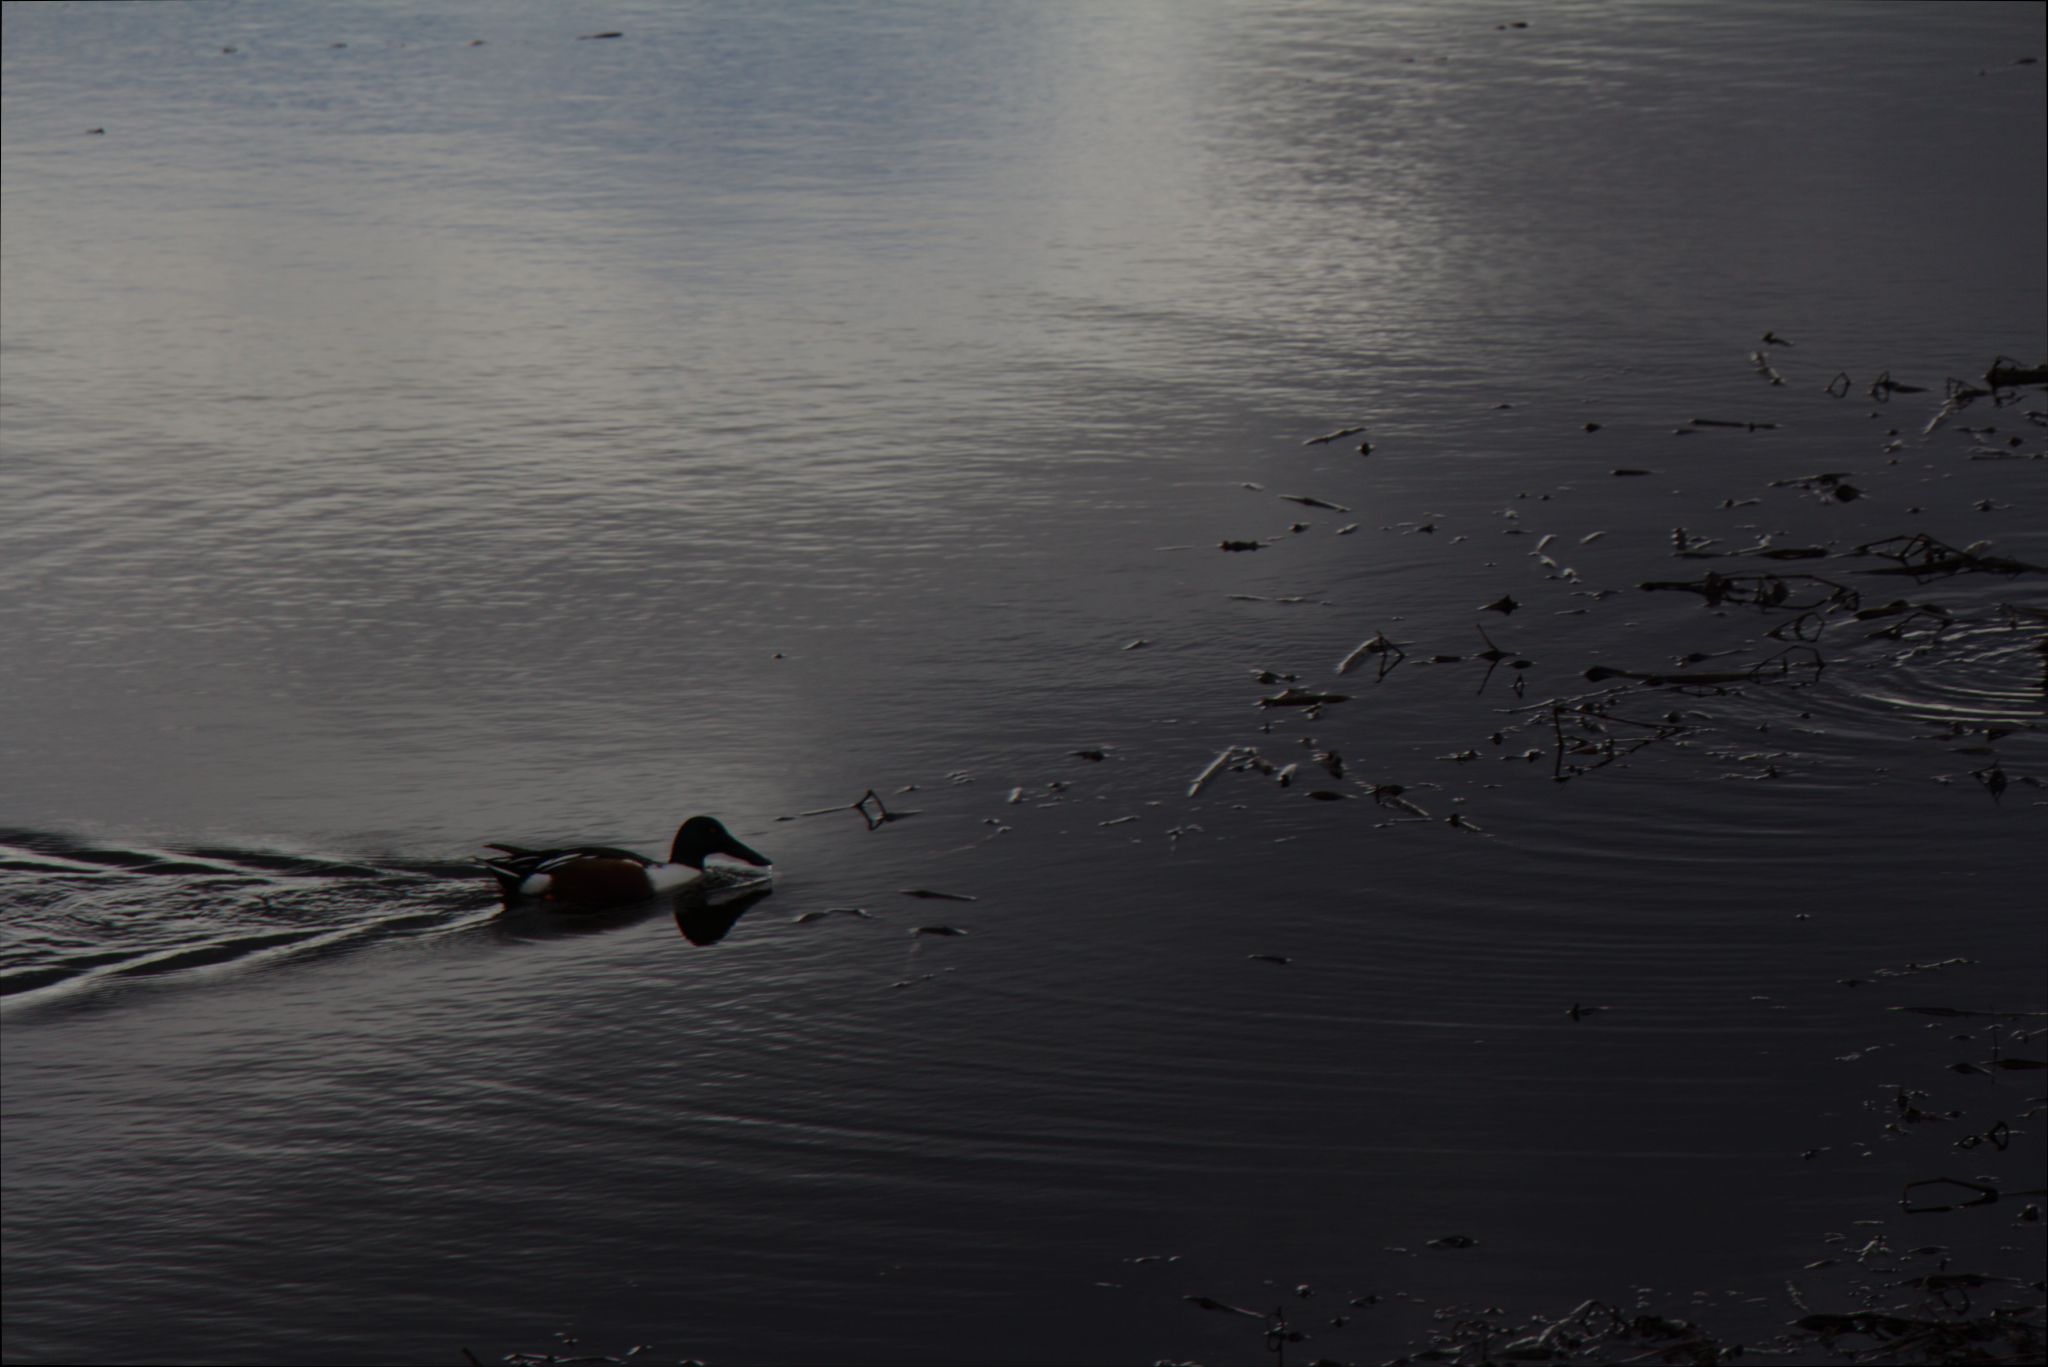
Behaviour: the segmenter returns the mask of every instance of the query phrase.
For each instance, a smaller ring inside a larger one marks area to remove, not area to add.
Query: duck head
[[[673,842],[669,862],[702,870],[706,856],[722,854],[755,866],[769,866],[771,860],[737,840],[716,818],[699,815],[691,818],[680,827]]]

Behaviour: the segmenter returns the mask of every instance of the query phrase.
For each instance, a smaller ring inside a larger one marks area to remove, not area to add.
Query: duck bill
[[[750,847],[727,835],[715,851],[758,867],[765,867],[771,865],[771,860]]]

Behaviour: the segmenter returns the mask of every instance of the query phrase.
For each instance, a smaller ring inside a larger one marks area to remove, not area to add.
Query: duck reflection
[[[773,884],[764,881],[727,889],[687,889],[671,895],[674,918],[681,936],[694,946],[709,946],[723,939],[741,917],[773,892]]]
[[[691,945],[702,947],[719,943],[745,914],[775,891],[772,882],[762,879],[727,886],[691,887],[652,897],[631,905],[572,911],[555,904],[520,903],[507,906],[491,924],[502,934],[524,941],[603,933],[639,924],[665,910],[672,915],[681,937]]]

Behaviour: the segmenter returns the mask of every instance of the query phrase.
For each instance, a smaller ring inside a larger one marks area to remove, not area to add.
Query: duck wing
[[[649,867],[657,862],[639,853],[614,847],[580,846],[540,850],[499,843],[489,843],[485,848],[500,851],[504,857],[479,860],[480,865],[492,874],[508,898],[517,895],[522,884],[534,874],[551,872],[581,858],[627,861],[640,867]]]

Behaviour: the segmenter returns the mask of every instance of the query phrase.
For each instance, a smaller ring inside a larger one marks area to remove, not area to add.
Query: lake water
[[[2048,493],[2039,387],[1943,410],[1944,382],[2048,352],[2041,6],[852,4],[8,5],[5,12],[4,389],[0,394],[0,1002],[4,1010],[5,1356],[9,1361],[450,1363],[547,1350],[729,1362],[1264,1361],[1260,1325],[1186,1300],[1289,1309],[1304,1359],[1387,1360],[1458,1305],[1560,1315],[1585,1298],[1685,1315],[1752,1342],[1940,1265],[2038,1277],[2042,1230],[2010,1202],[1906,1215],[1900,1183],[1935,1176],[2040,1187],[2037,1072],[1952,1073],[1953,1062],[2041,1054],[2037,1017],[1922,1017],[1891,1009],[2043,1010]],[[776,860],[770,896],[576,919],[500,906],[467,860],[487,842],[598,841],[654,850],[701,810]],[[1906,1087],[1955,1120],[1887,1130]],[[903,818],[873,828],[849,806],[871,788]],[[1292,686],[1347,700],[1260,706]],[[2011,1145],[1959,1144],[2000,1119]]]

